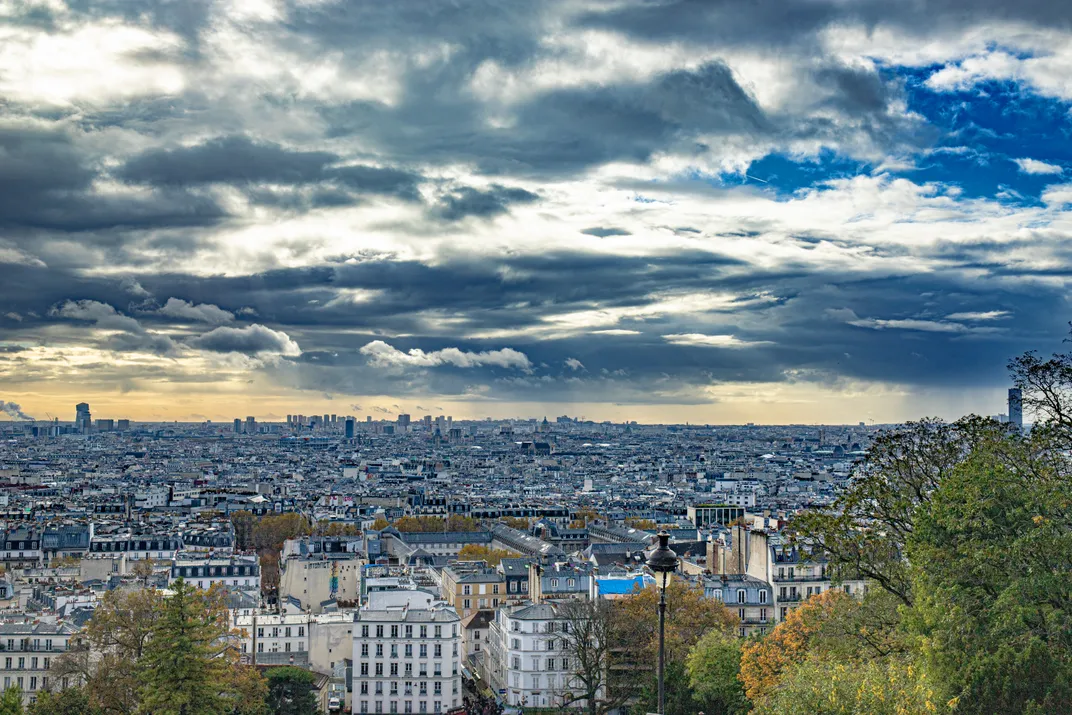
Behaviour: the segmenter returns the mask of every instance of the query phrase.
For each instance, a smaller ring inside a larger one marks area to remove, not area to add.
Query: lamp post
[[[665,715],[665,695],[664,688],[665,666],[665,644],[664,640],[665,628],[666,596],[667,587],[671,579],[671,574],[676,570],[678,563],[678,557],[668,546],[669,534],[663,530],[658,533],[658,547],[649,557],[646,562],[647,566],[655,573],[660,593],[659,608],[659,652],[658,675],[658,714]]]

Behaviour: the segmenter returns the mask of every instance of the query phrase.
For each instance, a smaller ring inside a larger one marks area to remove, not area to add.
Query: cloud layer
[[[1066,2],[816,0],[808,3],[548,0],[526,3],[456,0],[415,3],[261,1],[0,2],[0,378],[3,393],[33,413],[68,409],[73,397],[172,406],[171,420],[219,404],[217,417],[340,399],[372,411],[449,403],[458,416],[577,409],[596,417],[707,421],[808,421],[1000,411],[1006,359],[1024,350],[1058,348],[1070,316],[1072,10]]]

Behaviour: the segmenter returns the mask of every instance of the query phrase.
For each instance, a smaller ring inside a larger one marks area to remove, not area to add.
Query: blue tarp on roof
[[[638,575],[631,578],[596,578],[598,592],[607,595],[622,595],[629,594],[638,588],[643,588],[652,581],[651,577],[644,575]]]

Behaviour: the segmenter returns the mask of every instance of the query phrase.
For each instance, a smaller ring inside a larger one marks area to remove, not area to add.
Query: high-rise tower
[[[1022,409],[1022,390],[1019,388],[1010,388],[1008,391],[1008,422],[1013,425],[1018,430],[1022,430],[1023,426]]]

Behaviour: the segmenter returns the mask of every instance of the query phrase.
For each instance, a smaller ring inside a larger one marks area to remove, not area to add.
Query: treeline
[[[473,532],[481,530],[480,522],[475,519],[458,515],[452,515],[445,519],[433,516],[404,516],[390,523],[381,517],[374,522],[372,529],[379,530],[392,526],[400,532],[417,533],[448,532]]]
[[[108,591],[77,641],[54,661],[49,678],[53,685],[70,684],[69,689],[40,693],[27,712],[31,715],[266,715],[283,712],[304,715],[317,713],[316,701],[310,690],[315,676],[304,670],[289,667],[271,668],[264,677],[253,667],[240,663],[238,635],[229,630],[226,604],[222,590],[200,591],[180,580],[174,584],[168,597],[155,590]],[[18,690],[8,690],[0,700],[0,715],[18,715],[24,712]]]
[[[239,511],[231,514],[231,521],[235,530],[236,548],[241,551],[254,551],[258,554],[261,571],[261,591],[265,597],[275,597],[278,593],[280,574],[279,557],[286,540],[308,535],[312,533],[308,519],[297,513],[288,513],[258,517],[247,511]]]

